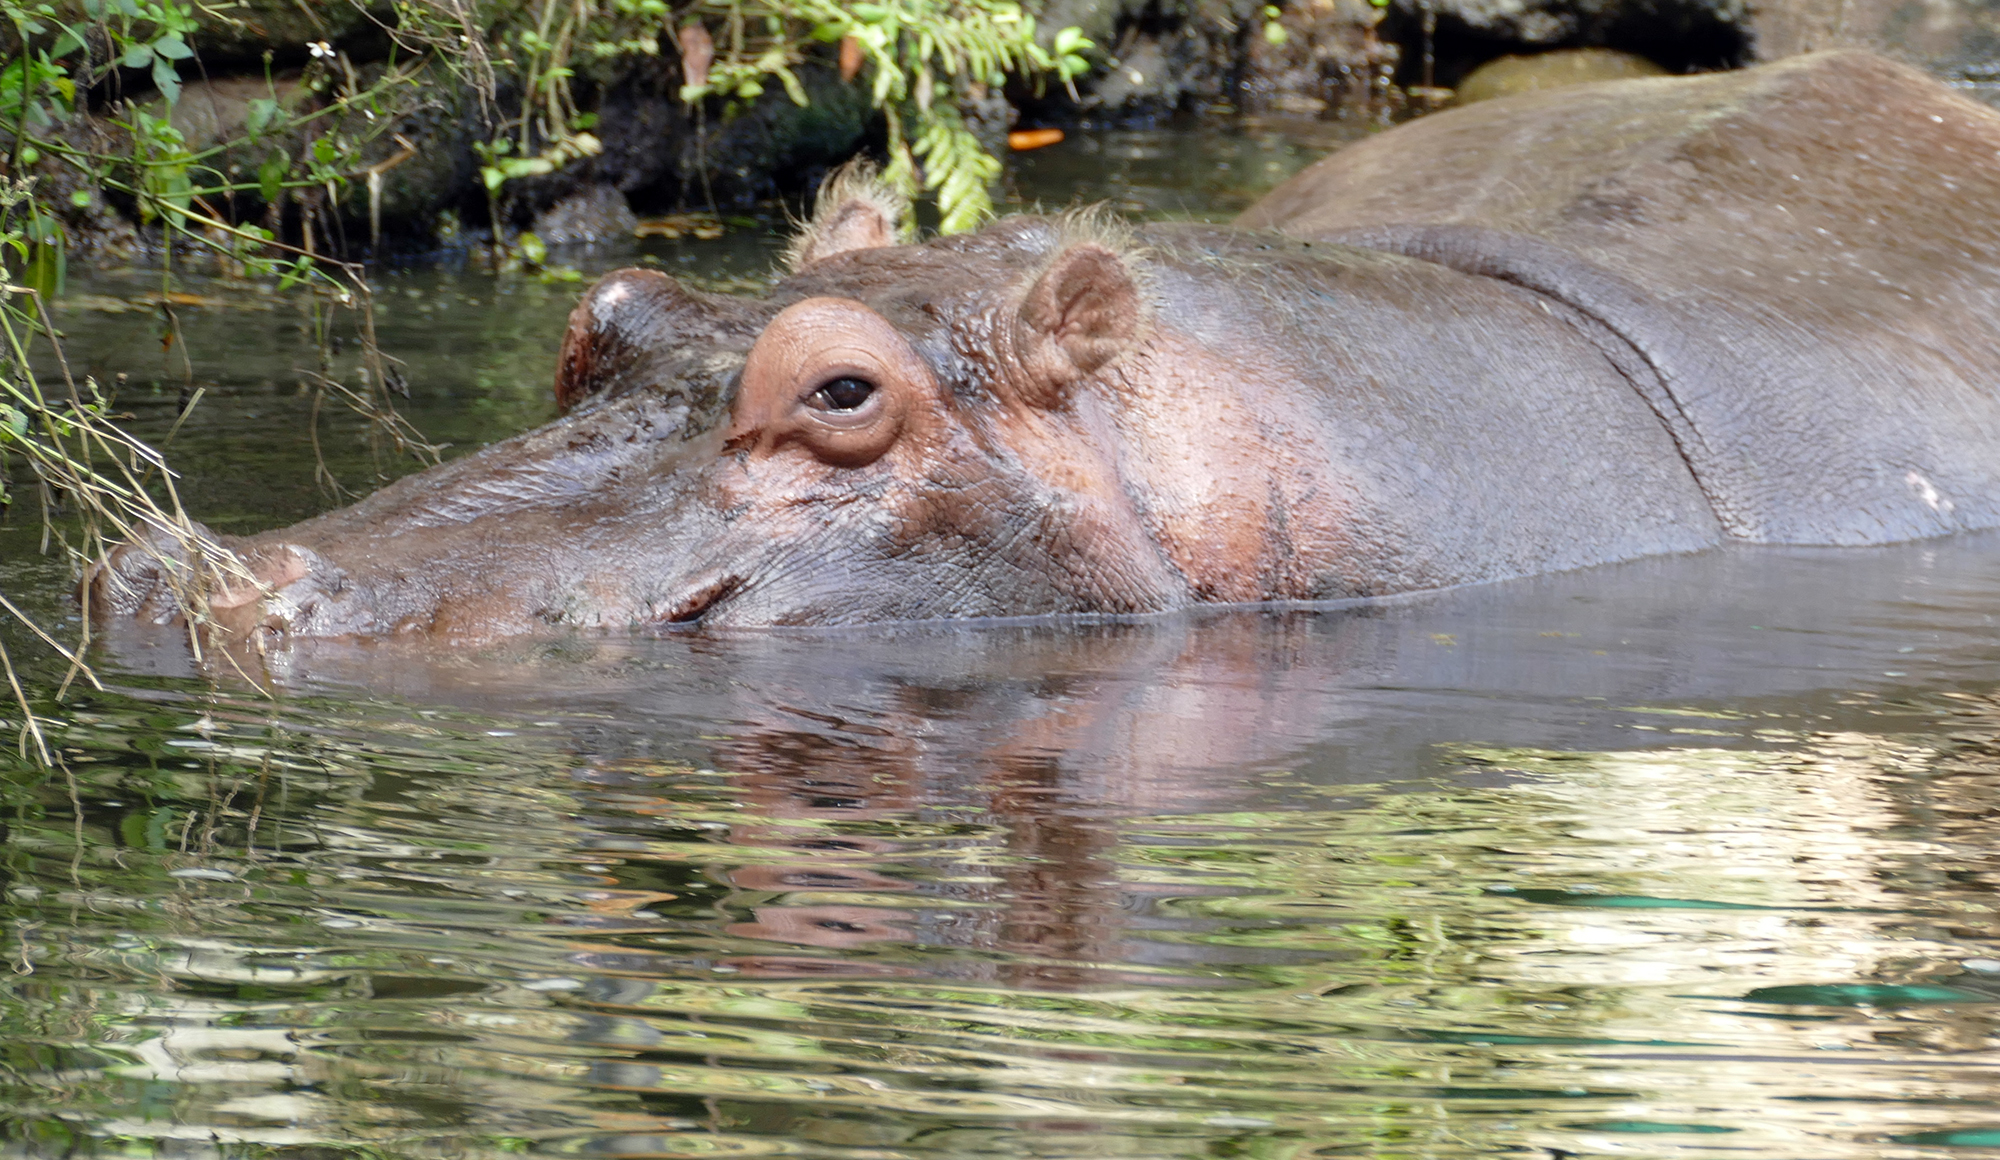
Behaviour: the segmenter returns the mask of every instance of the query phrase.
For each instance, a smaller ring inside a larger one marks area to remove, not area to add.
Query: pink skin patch
[[[244,561],[263,586],[246,582],[239,577],[227,576],[208,601],[212,610],[231,610],[255,603],[269,591],[281,589],[305,577],[309,571],[309,563],[297,552],[287,545],[279,551],[275,557],[251,558]]]

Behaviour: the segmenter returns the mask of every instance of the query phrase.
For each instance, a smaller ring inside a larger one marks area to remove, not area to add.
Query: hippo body
[[[1754,541],[1860,545],[1925,537],[2000,523],[2000,210],[2000,116],[1913,71],[1865,53],[1827,53],[1726,75],[1588,86],[1471,107],[1362,142],[1313,166],[1251,208],[1238,224],[1377,248],[1512,282],[1565,302],[1617,332],[1646,364],[1634,383],[1671,432],[1729,534]],[[1410,156],[1455,158],[1453,165],[1411,166]]]
[[[1462,584],[1749,540],[1834,544],[1880,543],[2000,524],[2000,116],[1899,65],[1851,52],[1807,57],[1742,73],[1616,82],[1498,100],[1427,118],[1344,149],[1279,187],[1232,227],[1121,225],[1090,214],[1004,219],[975,234],[897,245],[904,208],[860,174],[831,184],[772,296],[759,302],[692,293],[653,271],[621,270],[591,288],[571,318],[556,385],[568,413],[558,422],[400,482],[352,507],[233,545],[271,592],[223,591],[216,606],[245,625],[306,636],[425,631],[472,639],[557,626],[832,624],[949,617],[1146,613],[1206,603],[1346,599]],[[92,584],[112,610],[169,616],[152,554],[127,551]]]

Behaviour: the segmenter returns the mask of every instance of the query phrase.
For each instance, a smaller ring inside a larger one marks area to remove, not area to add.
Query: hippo
[[[971,234],[908,242],[909,206],[862,168],[829,180],[767,298],[710,296],[643,268],[613,272],[582,295],[563,341],[555,382],[562,418],[289,528],[225,542],[259,583],[223,582],[210,602],[224,627],[274,638],[416,634],[466,641],[560,628],[841,625],[946,618],[1141,615],[1215,604],[1362,600],[1745,542],[1862,546],[2000,525],[2000,115],[1913,70],[1862,52],[1809,55],[1741,72],[1614,81],[1492,100],[1417,120],[1339,150],[1278,187],[1230,225],[1130,224],[1094,210],[1003,218]],[[90,597],[110,615],[175,617],[161,542],[124,547],[89,578]]]

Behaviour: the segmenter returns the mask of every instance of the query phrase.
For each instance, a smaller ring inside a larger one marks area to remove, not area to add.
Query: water
[[[319,645],[280,660],[267,697],[227,670],[200,674],[172,634],[125,633],[103,657],[108,689],[76,693],[57,711],[66,775],[1,765],[0,1154],[30,1156],[1090,1157],[1969,1157],[2000,1147],[2000,941],[1993,890],[2000,839],[2000,535],[1864,550],[1749,549],[1652,560],[1339,611],[1233,611],[1115,625],[907,626],[862,632],[566,638],[449,654],[388,645]],[[185,310],[200,404],[175,439],[194,510],[227,531],[274,525],[323,508],[297,378],[318,365],[302,307]],[[461,450],[546,418],[550,355],[575,287],[433,269],[384,278],[384,345],[409,360],[418,422]],[[161,359],[154,322],[83,302],[62,317],[92,374],[129,376],[119,404],[164,432],[188,369]],[[60,616],[67,581],[20,525],[0,530],[0,588]],[[652,260],[718,280],[754,277],[772,244],[751,232],[708,246],[649,243]],[[321,411],[326,467],[353,488],[403,467],[370,454],[349,418]],[[82,290],[132,298],[144,287],[111,277]],[[1106,134],[1098,147],[1142,154],[1158,144]]]

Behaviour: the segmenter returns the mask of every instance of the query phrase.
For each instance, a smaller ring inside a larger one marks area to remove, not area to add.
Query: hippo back
[[[2000,525],[2000,116],[1916,72],[1866,53],[1821,53],[1745,72],[1607,83],[1499,100],[1426,118],[1342,150],[1282,185],[1244,215],[1240,224],[1387,250],[1514,282],[1568,303],[1632,343],[1650,372],[1633,382],[1669,429],[1729,532],[1746,539],[1799,543],[1878,543]]]

